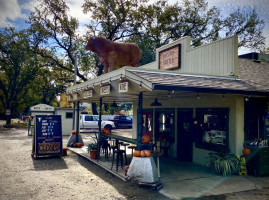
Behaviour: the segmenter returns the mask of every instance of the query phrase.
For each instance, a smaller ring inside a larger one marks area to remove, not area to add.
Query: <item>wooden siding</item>
[[[157,61],[155,65],[156,70],[159,62],[158,57],[159,52],[163,50],[171,47],[178,44],[182,44],[181,68],[172,71],[177,71],[181,73],[185,73],[206,75],[221,76],[228,76],[232,73],[238,75],[238,66],[237,56],[238,54],[237,37],[234,36],[223,39],[204,45],[194,48],[190,48],[190,37],[185,37],[174,42],[168,45],[163,46],[156,51],[156,55]]]

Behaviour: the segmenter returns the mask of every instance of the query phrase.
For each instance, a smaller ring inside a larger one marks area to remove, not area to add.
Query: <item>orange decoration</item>
[[[142,143],[150,143],[150,139],[149,136],[145,135],[142,137]]]
[[[134,157],[140,157],[141,155],[141,151],[138,150],[134,151],[134,155],[133,153]]]
[[[80,148],[82,147],[82,143],[77,143],[77,147]]]
[[[70,133],[73,135],[77,134],[76,133],[76,130],[74,130]]]
[[[110,130],[105,128],[103,128],[102,131],[102,133],[107,135],[110,134]]]
[[[145,157],[145,152],[143,151],[141,151],[141,155],[139,156],[144,157]]]
[[[251,154],[251,150],[248,148],[244,148],[242,151],[243,155],[245,156],[249,156]]]
[[[146,157],[150,157],[151,156],[151,152],[148,150],[144,150],[145,155]]]

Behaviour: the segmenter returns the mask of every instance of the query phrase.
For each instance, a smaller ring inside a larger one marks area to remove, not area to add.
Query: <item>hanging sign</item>
[[[179,68],[181,67],[181,44],[179,44],[177,45],[159,52],[159,69],[164,70]]]
[[[11,115],[11,109],[6,109],[6,115]]]
[[[39,105],[32,106],[30,109],[30,111],[53,111],[56,109],[54,107],[44,104],[37,104]]]
[[[78,96],[77,92],[76,94],[75,92],[73,95],[73,100],[77,100]]]
[[[84,92],[84,96],[82,97],[87,98],[94,96],[93,95],[93,90],[88,90]]]
[[[100,95],[105,95],[110,94],[110,85],[107,85],[100,88]]]
[[[35,130],[33,142],[33,150],[35,157],[43,156],[47,156],[62,155],[62,132],[61,115],[36,115],[35,120]]]
[[[71,95],[67,95],[67,101],[71,101],[72,99],[71,100]]]
[[[121,93],[128,92],[128,81],[123,81],[125,82],[120,82],[119,85],[119,92]]]

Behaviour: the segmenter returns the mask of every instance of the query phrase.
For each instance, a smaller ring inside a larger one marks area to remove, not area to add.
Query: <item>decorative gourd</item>
[[[82,147],[82,143],[77,143],[77,147],[80,148]]]
[[[242,152],[244,156],[248,156],[252,153],[251,152],[249,148],[244,148],[242,151]]]
[[[73,135],[77,134],[76,133],[76,130],[74,130],[70,133]]]
[[[133,153],[134,157],[140,157],[141,155],[141,151],[138,150],[134,151],[134,155]]]
[[[145,155],[146,157],[150,157],[151,156],[151,152],[148,150],[144,150]]]
[[[141,151],[141,155],[139,156],[144,157],[145,157],[145,152],[143,151]]]
[[[150,143],[150,139],[149,136],[145,135],[142,137],[142,143]]]
[[[110,130],[105,128],[103,128],[102,131],[102,133],[107,135],[110,134]]]

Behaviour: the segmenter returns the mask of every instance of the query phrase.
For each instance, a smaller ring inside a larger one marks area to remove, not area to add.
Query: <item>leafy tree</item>
[[[28,91],[27,88],[31,83],[34,79],[38,72],[40,68],[46,65],[46,63],[38,62],[37,63],[38,57],[30,51],[31,48],[29,44],[29,35],[24,32],[26,31],[15,32],[14,28],[8,28],[0,32],[0,99],[1,103],[5,109],[10,109],[12,114],[14,114],[14,110],[18,107],[23,100]],[[6,124],[9,125],[11,121],[11,116],[7,116]]]
[[[185,0],[181,3],[177,2],[173,4],[169,4],[167,0],[160,0],[150,4],[148,0],[138,0],[134,1],[126,0],[85,0],[83,6],[84,13],[90,13],[91,20],[88,26],[88,35],[101,35],[113,41],[132,41],[138,44],[142,51],[142,55],[141,64],[145,64],[154,60],[154,55],[155,49],[172,41],[187,36],[191,36],[192,40],[192,46],[196,46],[219,39],[223,37],[234,35],[238,35],[239,41],[239,47],[243,46],[250,48],[259,49],[263,48],[265,41],[262,31],[264,27],[264,21],[260,20],[255,10],[248,13],[238,10],[230,14],[226,17],[221,16],[220,9],[213,7],[209,8],[208,3],[204,0]],[[99,65],[99,70],[98,75],[102,74],[102,69]]]
[[[75,55],[79,49],[85,41],[82,41],[77,33],[78,31],[78,21],[74,18],[67,15],[69,8],[67,5],[65,0],[41,0],[37,7],[35,7],[35,11],[31,13],[28,23],[30,24],[30,28],[28,30],[32,35],[32,44],[35,48],[34,47],[34,52],[43,57],[50,60],[53,66],[57,67],[61,69],[69,72],[74,73]],[[78,58],[85,62],[85,58],[88,61],[87,57],[89,57],[88,52],[81,53],[81,50]],[[77,75],[81,80],[86,81],[88,76],[83,75],[78,69]],[[83,70],[86,70],[85,64]]]

